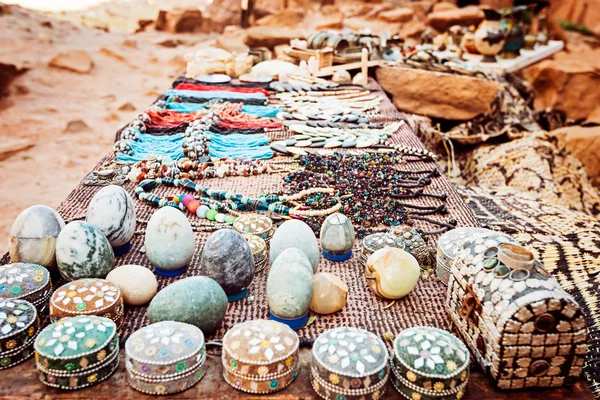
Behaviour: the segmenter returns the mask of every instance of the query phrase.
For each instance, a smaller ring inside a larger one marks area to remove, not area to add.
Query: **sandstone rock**
[[[135,111],[136,109],[136,107],[130,102],[126,102],[119,106],[118,109],[120,111]]]
[[[410,21],[413,17],[414,13],[413,9],[409,8],[397,8],[387,11],[385,11],[379,14],[379,18],[383,19],[384,21],[391,22],[405,22]]]
[[[403,23],[397,33],[400,38],[404,38],[405,40],[410,39],[419,39],[418,41],[420,44],[420,38],[423,32],[426,28],[425,24],[421,20],[414,19],[404,24]]]
[[[271,49],[275,46],[281,44],[289,44],[290,40],[297,38],[305,38],[305,34],[302,30],[282,27],[256,26],[246,30],[246,36],[243,43],[250,47],[266,47]]]
[[[164,31],[172,33],[193,32],[198,32],[203,31],[204,25],[204,19],[202,13],[199,9],[182,9],[176,8],[171,10],[160,10],[155,25],[155,29],[159,31]]]
[[[286,9],[281,12],[277,14],[272,14],[264,17],[256,21],[255,24],[258,26],[287,27],[295,27],[304,20],[304,12],[299,10]]]
[[[21,74],[27,71],[27,69],[17,65],[0,62],[0,93],[2,93],[8,86],[12,80]]]
[[[468,26],[473,25],[478,25],[483,20],[484,16],[483,11],[475,6],[470,6],[466,7],[442,11],[433,12],[428,15],[426,20],[426,24],[441,32],[445,32],[449,28],[454,25],[464,25]]]
[[[598,108],[600,101],[600,50],[577,53],[559,53],[551,60],[545,60],[524,70],[522,74],[535,90],[535,100],[534,105],[536,109],[554,108],[566,112],[568,118],[575,120],[582,120]]]
[[[244,34],[241,32],[233,34],[223,34],[218,37],[214,46],[226,50],[230,52],[241,53],[247,52],[250,49],[244,43]]]
[[[600,106],[597,107],[597,108],[588,115],[584,125],[600,125]]]
[[[570,152],[577,156],[584,166],[589,178],[596,187],[600,187],[600,151],[600,126],[589,127],[573,126],[568,126],[549,132],[558,138]]]
[[[72,120],[67,123],[67,125],[64,130],[64,133],[76,133],[89,132],[92,130],[86,122],[82,120]]]
[[[448,2],[443,1],[434,5],[433,4],[432,12],[437,12],[441,11],[454,10],[458,8],[456,4]]]
[[[36,144],[32,140],[24,138],[20,139],[14,138],[9,138],[3,140],[0,144],[0,160],[1,160],[20,151],[28,149],[34,146]]]
[[[430,117],[454,120],[465,120],[470,119],[489,110],[490,106],[500,88],[496,82],[483,79],[429,71],[411,69],[399,67],[381,67],[376,70],[377,80],[385,91],[392,95],[394,104],[402,111],[415,114],[425,115]]]
[[[370,29],[373,34],[380,34],[387,33],[388,35],[392,32],[397,32],[402,24],[396,23],[386,22],[381,20],[375,19],[368,19],[362,16],[355,16],[357,17],[347,18],[344,21],[344,27],[349,28],[356,31],[363,29]]]
[[[93,60],[87,52],[83,50],[72,50],[70,51],[62,52],[54,56],[50,61],[48,65],[55,68],[64,69],[75,72],[82,73],[89,73],[93,66]]]
[[[412,7],[414,11],[414,15],[420,20],[424,21],[431,10],[433,5],[433,1],[427,0],[423,0],[412,3]]]
[[[223,32],[226,26],[234,25],[239,26],[241,21],[241,15],[240,0],[221,0],[219,1],[213,1],[206,9],[204,13],[207,24],[207,29],[216,32]]]
[[[600,34],[600,0],[551,0],[550,15],[551,19],[560,21],[565,20],[581,25],[585,26],[597,35]]]

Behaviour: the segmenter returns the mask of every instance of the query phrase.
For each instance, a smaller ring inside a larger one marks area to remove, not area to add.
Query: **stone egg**
[[[348,286],[336,274],[321,272],[314,275],[314,291],[310,306],[311,310],[319,314],[330,314],[341,310],[346,304],[348,292]]]
[[[114,265],[114,255],[112,247],[100,229],[95,226],[85,222],[79,221],[73,221],[66,225],[59,234],[56,244],[56,257],[58,268],[60,273],[66,280],[71,281],[84,278],[100,278],[104,279],[112,269]]]
[[[310,227],[304,222],[297,220],[288,220],[281,225],[276,231],[271,240],[270,245],[270,261],[272,265],[280,254],[285,250],[292,247],[298,248],[305,253],[311,264],[314,273],[318,269],[320,258],[320,252],[318,243],[315,235]]]
[[[351,258],[355,239],[355,232],[352,223],[348,217],[340,213],[335,213],[328,216],[322,224],[320,234],[320,240],[323,251],[323,256],[327,259],[333,261],[344,261]]]
[[[163,276],[177,276],[184,272],[192,258],[194,249],[194,233],[191,225],[189,221],[183,213],[177,209],[172,207],[163,207],[156,211],[150,219],[147,225],[144,244],[147,257],[151,263],[155,268],[156,273]]]
[[[308,311],[309,305],[313,296],[313,278],[312,267],[304,252],[296,248],[289,248],[282,252],[271,267],[267,281],[267,298],[271,313],[271,318],[284,323],[295,329],[298,329],[305,325],[308,317]]]
[[[63,218],[53,209],[44,205],[35,205],[26,209],[19,214],[13,223],[10,231],[9,246],[9,254],[13,262],[28,262],[40,265],[49,268],[54,268],[56,265],[56,258],[55,254],[57,237],[65,225]]]
[[[387,247],[378,250],[371,254],[366,263],[365,271],[367,282],[375,294],[387,299],[398,299],[408,294],[416,285],[420,276],[420,268],[416,258],[406,251],[398,248]]]
[[[188,323],[196,326],[202,330],[205,335],[215,331],[221,323],[226,313],[228,302],[226,294],[217,282],[210,278],[202,276],[193,276],[175,282],[162,289],[153,299],[148,308],[148,316],[151,323],[168,320]]]
[[[124,265],[114,269],[107,275],[106,279],[119,287],[123,296],[123,299],[126,305],[135,306],[146,304],[156,295],[158,286],[157,280],[154,274],[148,268],[138,265]]]
[[[114,249],[128,244],[134,235],[136,226],[136,213],[133,201],[128,192],[120,186],[115,185],[111,185],[103,188],[96,193],[92,199],[87,209],[86,222],[97,226],[105,235]]]
[[[247,289],[254,277],[254,259],[249,245],[242,235],[231,229],[222,229],[213,233],[207,240],[202,251],[200,263],[200,275],[208,276],[216,281],[223,289],[227,295],[230,301],[234,301],[239,300],[247,295]]]

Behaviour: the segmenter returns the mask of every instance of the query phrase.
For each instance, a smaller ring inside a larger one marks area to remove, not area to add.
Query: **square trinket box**
[[[273,221],[269,217],[259,214],[245,214],[237,217],[233,224],[233,229],[241,234],[252,234],[257,236],[264,240],[268,249],[271,238],[274,233]]]
[[[51,297],[50,306],[50,317],[51,321],[55,322],[65,317],[69,317],[79,315],[95,315],[105,317],[113,320],[119,329],[123,321],[124,308],[122,294],[118,286],[113,283],[103,279],[80,279],[66,284],[57,289]]]
[[[32,303],[36,308],[39,315],[43,315],[48,309],[49,300],[52,294],[52,285],[49,271],[42,266],[31,263],[15,263],[0,267],[0,299],[21,299]]]
[[[33,343],[39,330],[40,324],[36,308],[30,303],[24,300],[12,299],[0,299],[0,369],[4,369],[12,367],[29,358],[33,353]]]
[[[299,339],[296,333],[286,325],[278,322],[267,320],[255,320],[236,324],[224,335],[222,358],[224,379],[234,388],[248,393],[261,394],[272,393],[283,389],[293,382],[297,377],[299,365]]]
[[[242,234],[242,235],[249,245],[253,255],[255,268],[255,273],[258,273],[266,267],[268,258],[267,247],[264,240],[256,235],[250,234]]]
[[[468,380],[470,359],[468,350],[465,344],[455,336],[446,331],[431,327],[411,327],[399,333],[394,342],[394,354],[391,361],[392,369],[392,384],[401,395],[408,399],[433,400],[448,400],[461,399],[464,395]]]
[[[374,334],[362,329],[350,327],[340,327],[325,332],[318,337],[313,345],[311,363],[311,383],[317,394],[324,399],[342,400],[356,400],[363,399],[376,400],[383,396],[389,376],[390,365],[388,352],[382,340]]]
[[[172,321],[162,321],[139,329],[130,336],[125,345],[126,355],[126,365],[129,383],[134,389],[147,394],[156,395],[172,394],[186,390],[198,383],[205,374],[204,363],[206,355],[204,335],[200,329],[190,324]]]
[[[34,343],[36,364],[41,382],[48,386],[70,390],[85,388],[108,378],[117,369],[119,362],[119,345],[116,325],[111,319],[95,316],[78,316],[65,318],[44,328],[40,333]]]

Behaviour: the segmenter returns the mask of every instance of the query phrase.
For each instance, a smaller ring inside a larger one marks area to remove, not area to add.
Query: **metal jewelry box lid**
[[[119,327],[122,323],[124,308],[122,295],[118,286],[113,283],[103,279],[80,279],[75,281],[67,283],[56,290],[53,295],[50,302],[50,317],[52,321],[57,321],[61,318],[78,315],[96,315],[112,319]]]
[[[232,387],[245,392],[262,394],[275,392],[286,387],[297,377],[299,361],[299,339],[296,333],[286,325],[278,322],[267,320],[254,320],[236,324],[226,334],[223,340],[223,348],[222,357],[224,378]]]
[[[403,249],[405,248],[405,244],[403,240],[398,236],[392,235],[387,232],[385,233],[377,233],[369,235],[364,238],[362,242],[361,256],[361,260],[365,263],[371,254],[377,250],[387,247],[393,247]]]
[[[46,310],[49,299],[52,293],[52,285],[49,272],[47,269],[39,265],[31,263],[15,263],[0,267],[0,299],[20,299],[28,301],[34,304],[40,314]]]
[[[274,232],[272,220],[268,217],[260,214],[246,214],[238,217],[233,224],[233,229],[241,234],[247,233],[255,235],[260,237],[268,244]]]
[[[459,399],[464,395],[468,378],[470,357],[466,345],[456,337],[448,332],[437,328],[423,326],[408,328],[398,334],[394,343],[394,356],[392,362],[392,382],[395,388],[407,398],[436,399]]]
[[[265,241],[260,237],[253,234],[241,234],[248,243],[252,252],[254,260],[255,268],[255,274],[266,268],[268,255],[267,252],[267,247]]]
[[[350,327],[340,327],[325,332],[318,337],[313,345],[311,361],[311,382],[315,390],[322,398],[331,399],[358,399],[366,395],[373,399],[381,397],[385,390],[385,385],[389,377],[389,357],[388,352],[382,340],[372,333],[361,329]]]
[[[0,369],[9,368],[28,358],[32,354],[31,349],[35,336],[38,332],[40,323],[36,308],[30,303],[24,300],[12,299],[0,299]]]

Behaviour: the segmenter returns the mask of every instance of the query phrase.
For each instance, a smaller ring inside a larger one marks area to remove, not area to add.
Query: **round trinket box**
[[[39,265],[30,263],[15,263],[0,267],[0,299],[20,299],[25,300],[33,304],[36,308],[39,315],[44,314],[47,310],[50,297],[52,294],[52,285],[49,271],[45,268]]]
[[[389,376],[390,365],[388,361],[388,352],[382,340],[372,333],[361,329],[350,327],[340,327],[325,332],[318,337],[313,345],[311,361],[311,382],[314,389],[319,396],[325,399],[343,399],[347,400],[372,399],[377,399],[383,396]]]
[[[266,244],[264,240],[258,236],[251,234],[241,234],[248,243],[252,252],[254,260],[255,274],[266,268],[268,256]]]
[[[257,236],[264,240],[268,249],[270,240],[274,232],[272,220],[268,217],[258,214],[246,214],[238,217],[233,224],[233,229],[241,234],[252,234]]]
[[[50,303],[50,317],[51,321],[55,322],[65,317],[80,315],[95,315],[112,319],[119,329],[123,321],[124,308],[122,294],[118,286],[113,283],[103,279],[80,279],[66,284],[57,289],[52,296]]]
[[[392,384],[399,393],[409,399],[418,398],[424,400],[437,399],[449,400],[462,398],[465,392],[469,371],[469,353],[464,343],[453,335],[446,331],[431,327],[411,327],[399,333],[394,342],[394,355],[392,359]]]
[[[95,316],[76,316],[62,319],[58,322],[49,325],[41,331],[34,344],[35,350],[36,364],[41,382],[48,386],[70,390],[79,389],[93,385],[106,379],[117,369],[119,362],[119,345],[116,325],[111,319]]]
[[[282,323],[266,320],[254,320],[237,324],[230,329],[223,338],[223,347],[222,358],[224,379],[234,388],[248,393],[261,394],[272,393],[283,389],[293,382],[297,376],[299,365],[299,339],[296,333],[290,328]]]
[[[456,228],[445,233],[438,239],[436,258],[436,269],[437,275],[441,282],[447,285],[450,273],[450,267],[457,253],[462,247],[467,240],[481,237],[495,232],[484,228],[466,227],[459,228]]]
[[[146,394],[159,395],[172,394],[186,390],[198,383],[204,375],[205,347],[204,335],[200,329],[190,324],[173,321],[162,321],[142,328],[133,333],[125,344],[126,356],[126,365],[130,385],[135,389]]]
[[[380,249],[387,247],[393,247],[405,250],[405,245],[402,239],[388,233],[377,233],[366,236],[362,242],[361,257],[361,262],[366,263],[371,254]]]
[[[12,299],[0,299],[0,369],[10,368],[29,358],[33,353],[33,341],[39,330],[40,324],[36,308],[30,303],[24,300]]]

